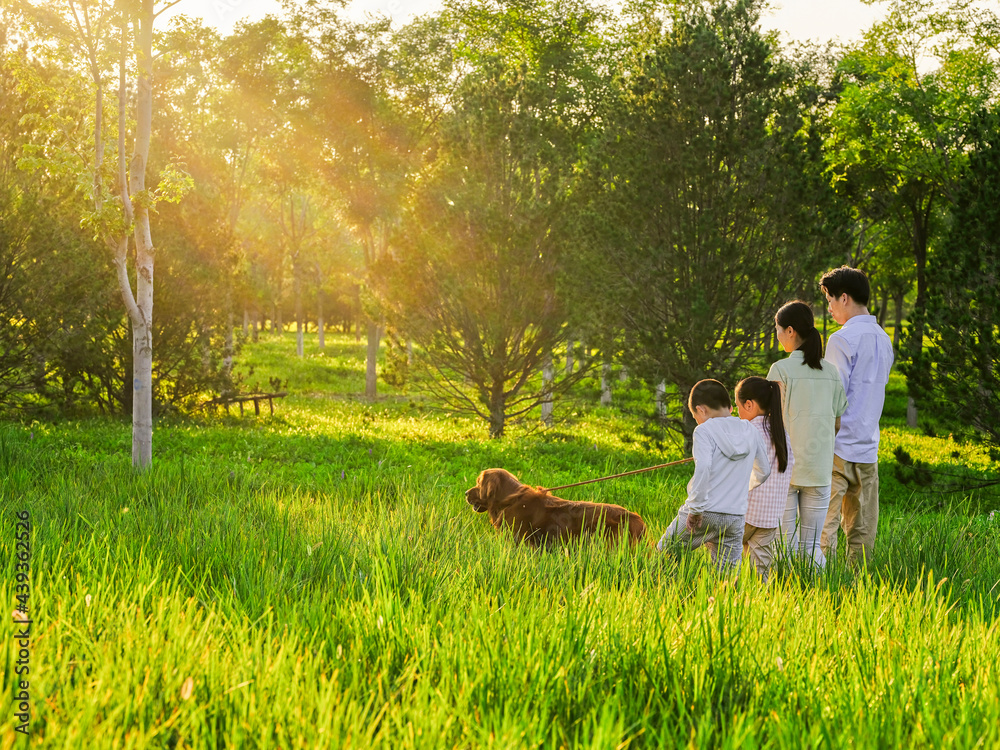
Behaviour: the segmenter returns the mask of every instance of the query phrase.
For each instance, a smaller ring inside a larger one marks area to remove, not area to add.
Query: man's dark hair
[[[870,284],[867,276],[862,270],[845,265],[827,272],[820,280],[820,284],[832,297],[837,298],[846,293],[859,305],[867,306],[870,298]]]
[[[731,403],[728,390],[719,381],[712,379],[704,379],[694,385],[689,396],[689,409],[693,411],[696,406],[704,405],[711,409],[717,409],[722,408],[731,409]]]

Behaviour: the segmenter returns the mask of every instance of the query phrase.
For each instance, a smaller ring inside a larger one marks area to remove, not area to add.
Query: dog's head
[[[466,491],[466,499],[476,512],[486,512],[491,502],[495,503],[502,500],[523,486],[519,480],[507,470],[497,468],[483,470],[478,477],[475,486]]]

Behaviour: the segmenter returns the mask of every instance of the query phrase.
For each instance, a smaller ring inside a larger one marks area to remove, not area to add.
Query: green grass
[[[717,579],[702,553],[680,557],[585,543],[543,553],[515,546],[469,509],[462,494],[482,468],[503,465],[528,482],[555,485],[641,467],[678,457],[649,450],[630,437],[637,425],[611,410],[575,407],[555,429],[517,428],[503,442],[487,441],[483,425],[435,411],[417,395],[386,388],[376,405],[361,401],[363,345],[338,335],[321,355],[310,340],[305,361],[295,361],[293,337],[248,346],[249,382],[281,376],[292,395],[277,403],[275,417],[206,417],[157,425],[153,470],[136,476],[129,467],[129,426],[106,420],[0,426],[0,600],[14,602],[14,511],[29,509],[33,524],[31,696],[34,710],[30,747],[60,748],[819,747],[990,747],[1000,744],[1000,625],[1000,522],[989,518],[995,499],[914,494],[894,480],[892,450],[897,445],[935,464],[992,468],[977,450],[900,427],[891,394],[886,416],[880,544],[868,574],[856,576],[839,566],[821,578],[783,567],[764,588],[746,570],[738,582]],[[560,493],[623,504],[641,513],[657,537],[680,505],[691,467],[679,467]],[[0,663],[0,749],[24,745],[13,732],[14,640],[5,636]]]

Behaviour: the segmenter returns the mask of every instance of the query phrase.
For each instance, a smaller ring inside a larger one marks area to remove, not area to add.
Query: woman
[[[826,560],[820,546],[820,538],[830,501],[835,435],[847,406],[847,399],[838,371],[822,358],[823,344],[810,306],[802,301],[786,303],[775,315],[775,324],[778,341],[789,357],[772,365],[766,379],[778,381],[781,385],[783,415],[790,442],[789,448],[794,458],[787,503],[780,532],[787,543],[801,556],[810,558],[817,568],[824,569]]]

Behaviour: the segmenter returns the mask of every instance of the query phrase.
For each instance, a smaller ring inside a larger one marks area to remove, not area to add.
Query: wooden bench
[[[255,415],[260,416],[260,403],[266,400],[269,406],[270,414],[274,414],[273,400],[287,396],[287,392],[240,394],[229,396],[220,396],[205,402],[202,406],[206,408],[210,406],[216,407],[221,405],[225,407],[227,415],[229,412],[229,406],[232,404],[238,404],[240,409],[240,415],[244,416],[244,403],[252,401],[254,405]]]

